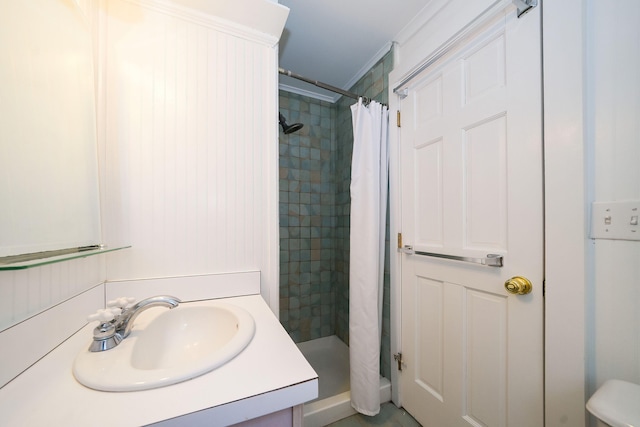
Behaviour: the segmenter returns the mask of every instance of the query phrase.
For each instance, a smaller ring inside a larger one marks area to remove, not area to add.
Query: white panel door
[[[413,81],[401,103],[402,232],[404,243],[415,251],[483,259],[489,254],[502,255],[504,266],[498,267],[407,253],[402,258],[402,352],[405,366],[401,374],[402,405],[425,426],[543,426],[543,254],[541,101],[539,7],[518,19],[512,7],[469,37]],[[510,295],[503,283],[514,276],[524,276],[534,284],[531,294]]]

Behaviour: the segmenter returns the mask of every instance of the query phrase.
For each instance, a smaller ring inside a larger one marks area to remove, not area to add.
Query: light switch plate
[[[591,230],[590,237],[594,239],[633,240],[640,241],[640,200],[633,200],[631,201],[599,202],[593,202],[591,208]]]

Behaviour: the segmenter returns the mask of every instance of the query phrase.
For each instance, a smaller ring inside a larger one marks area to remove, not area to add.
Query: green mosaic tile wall
[[[289,124],[301,122],[305,125],[301,131],[287,135],[280,131],[279,141],[280,161],[280,321],[294,341],[300,342],[335,334],[348,344],[349,300],[349,256],[350,198],[349,193],[353,139],[350,106],[356,101],[343,97],[334,104],[280,90],[279,97],[279,109]],[[392,53],[390,51],[350,90],[388,104],[388,75],[392,68]],[[389,377],[390,367],[389,347],[390,343],[389,324],[389,272],[387,255],[385,266],[385,297],[383,315],[383,336],[381,362],[382,375]]]
[[[304,127],[299,131],[286,136],[281,130],[279,139],[280,205],[280,321],[296,343],[331,335],[335,328],[332,277],[334,259],[335,195],[334,172],[335,137],[332,124],[335,119],[335,107],[330,103],[286,92],[280,91],[279,100],[279,110],[287,119],[287,124],[303,123]]]

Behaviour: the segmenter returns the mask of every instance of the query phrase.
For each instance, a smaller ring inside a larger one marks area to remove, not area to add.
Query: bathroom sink
[[[242,308],[217,301],[181,303],[176,309],[168,310],[160,307],[151,309],[144,313],[136,320],[130,335],[114,348],[105,351],[93,352],[85,349],[76,356],[73,368],[74,377],[82,384],[93,389],[105,391],[130,391],[143,390],[167,386],[199,376],[220,367],[242,352],[252,339],[255,331],[255,323],[252,316]]]

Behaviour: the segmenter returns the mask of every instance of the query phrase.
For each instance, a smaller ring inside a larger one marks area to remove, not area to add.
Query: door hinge
[[[513,4],[517,7],[517,17],[519,18],[533,8],[537,6],[538,6],[538,0],[512,0]]]
[[[409,245],[403,245],[402,233],[398,233],[397,238],[397,242],[398,246],[397,247],[397,251],[398,253],[402,253],[410,255],[414,255],[415,251],[413,250],[413,246]]]
[[[400,352],[393,355],[395,362],[396,360],[398,365],[397,367],[399,371],[402,371],[403,363],[402,357],[402,353]]]
[[[397,127],[401,127],[401,113],[398,109],[397,112]]]

